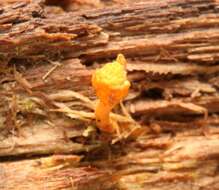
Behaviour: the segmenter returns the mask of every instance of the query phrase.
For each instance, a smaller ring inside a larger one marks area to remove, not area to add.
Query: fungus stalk
[[[125,69],[126,65],[126,61],[123,55],[120,53],[117,57],[116,61],[114,61],[110,63],[105,64],[102,68],[98,69],[93,73],[92,78],[92,85],[94,88],[96,92],[96,94],[99,99],[96,106],[95,111],[96,120],[98,128],[99,128],[103,131],[108,132],[112,132],[115,130],[110,119],[110,113],[113,108],[121,101],[127,96],[130,85],[130,83],[127,79],[127,73]]]

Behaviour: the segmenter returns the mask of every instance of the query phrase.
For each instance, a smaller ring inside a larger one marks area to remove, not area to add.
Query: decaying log
[[[114,57],[118,52],[122,52],[131,57],[141,55],[145,56],[144,61],[150,62],[155,60],[159,61],[196,62],[200,62],[210,64],[214,63],[218,60],[217,55],[217,46],[216,46],[218,34],[217,25],[217,3],[213,1],[182,1],[147,3],[142,3],[130,6],[125,6],[116,10],[112,8],[98,11],[77,12],[59,15],[55,19],[43,14],[43,8],[38,10],[28,4],[16,7],[14,11],[20,13],[15,17],[7,14],[8,10],[3,8],[1,16],[1,26],[3,30],[0,41],[1,47],[0,51],[3,61],[8,61],[12,59],[43,58],[53,57],[59,55],[63,57],[75,57],[82,56],[88,61]],[[22,17],[28,17],[32,10],[34,13],[30,19],[27,20]],[[22,9],[30,10],[26,13],[22,14]],[[190,3],[190,7],[185,6]],[[212,30],[208,29],[212,26]],[[161,7],[163,11],[160,12]]]
[[[218,92],[219,54],[218,42],[219,36],[219,2],[215,0],[177,0],[135,1],[97,1],[89,2],[81,0],[64,2],[33,0],[14,3],[0,7],[0,156],[2,160],[0,164],[0,189],[7,190],[34,188],[32,189],[86,189],[97,190],[101,189],[136,190],[150,189],[159,190],[171,189],[206,190],[214,190],[219,189],[218,161],[219,151],[219,96]],[[128,95],[124,101],[124,108],[120,105],[113,111],[112,118],[117,118],[121,127],[117,134],[107,134],[98,130],[95,126],[94,108],[96,97],[91,85],[91,76],[93,71],[105,63],[113,60],[118,53],[123,53],[127,59],[127,69],[131,87]],[[87,6],[94,8],[88,11]]]
[[[204,137],[199,129],[194,129],[184,133],[178,132],[174,138],[169,134],[143,136],[136,141],[131,143],[127,146],[123,146],[123,150],[127,152],[126,155],[120,156],[117,154],[110,158],[106,158],[102,161],[86,162],[79,162],[80,157],[76,156],[60,155],[37,159],[22,161],[3,163],[0,164],[1,172],[1,187],[4,189],[24,189],[30,187],[37,189],[45,188],[50,189],[96,189],[94,190],[116,188],[130,190],[134,188],[140,190],[147,188],[154,189],[166,189],[170,188],[174,189],[218,189],[218,157],[219,153],[218,148],[219,144],[218,137],[218,127],[210,127],[208,136]]]
[[[49,158],[45,158],[37,159],[29,161],[20,161],[13,163],[0,164],[1,173],[0,174],[2,180],[0,185],[1,189],[26,189],[30,188],[36,190],[41,189],[56,190],[60,189],[89,190],[93,190],[102,189],[103,184],[106,189],[113,187],[115,179],[117,179],[112,176],[112,172],[108,171],[100,170],[96,168],[88,167],[76,167],[81,157],[75,156],[57,156],[59,155]]]

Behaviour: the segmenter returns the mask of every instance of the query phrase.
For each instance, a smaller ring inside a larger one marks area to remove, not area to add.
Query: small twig
[[[89,112],[73,110],[66,106],[61,108],[55,109],[50,109],[51,112],[55,112],[66,113],[69,117],[73,118],[74,116],[75,118],[76,119],[80,119],[84,120],[91,119],[95,119],[95,115],[94,112]],[[110,116],[111,118],[116,120],[120,122],[131,123],[135,123],[134,121],[124,116],[118,114],[112,113],[110,113]],[[69,115],[67,114],[72,114],[72,117]]]
[[[57,67],[61,66],[61,64],[57,62],[50,62],[54,65],[42,78],[43,80],[47,80],[45,79],[48,78],[51,73],[55,71],[56,68],[57,70]]]
[[[128,117],[130,119],[134,121],[133,119],[127,110],[123,103],[124,102],[120,102],[120,106],[122,111],[124,115]]]
[[[95,103],[87,97],[75,91],[71,90],[62,90],[60,91],[56,92],[58,93],[50,94],[49,96],[52,100],[56,100],[60,101],[67,99],[75,98],[82,101],[82,102],[86,103],[86,105],[90,108],[94,110],[95,108]]]

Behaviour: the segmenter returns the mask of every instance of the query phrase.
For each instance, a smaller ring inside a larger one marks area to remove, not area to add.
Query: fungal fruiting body
[[[96,94],[99,99],[96,106],[95,111],[96,120],[98,128],[103,131],[108,132],[112,132],[115,130],[110,119],[110,113],[113,108],[121,101],[127,96],[130,85],[130,83],[127,79],[126,65],[126,61],[123,55],[119,54],[117,57],[116,61],[114,61],[110,63],[105,64],[102,68],[98,69],[93,73],[92,78],[92,85],[94,88],[96,92]]]

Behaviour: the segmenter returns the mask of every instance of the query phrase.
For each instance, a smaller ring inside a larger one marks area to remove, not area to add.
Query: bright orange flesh
[[[99,101],[96,107],[95,112],[98,127],[102,130],[108,132],[113,132],[114,130],[110,122],[109,114],[113,107],[115,107],[120,101],[124,99],[125,96],[127,96],[130,85],[130,83],[127,79],[127,74],[125,68],[126,64],[126,60],[122,54],[119,54],[115,62],[105,64],[102,68],[98,69],[93,73],[92,78],[92,85],[94,88],[99,99]]]

